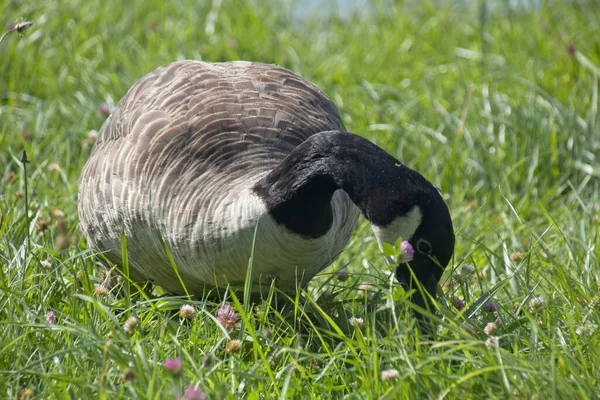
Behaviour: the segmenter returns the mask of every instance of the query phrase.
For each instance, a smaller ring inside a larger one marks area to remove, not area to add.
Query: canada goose
[[[257,223],[253,292],[267,289],[273,279],[278,289],[291,290],[303,285],[340,255],[352,233],[360,212],[371,224],[378,241],[393,243],[400,237],[410,241],[416,251],[410,266],[431,295],[453,253],[454,237],[450,214],[438,190],[422,176],[364,138],[347,132],[332,101],[317,86],[282,68],[266,64],[246,62],[209,63],[196,61],[179,61],[161,67],[141,78],[127,93],[104,124],[79,181],[79,211],[81,227],[91,247],[103,252],[110,261],[121,263],[122,233],[126,236],[131,277],[138,281],[151,281],[172,293],[183,293],[183,289],[164,250],[161,237],[169,248],[187,292],[200,295],[205,289],[243,286]],[[411,275],[405,263],[396,268],[398,281],[410,285]]]

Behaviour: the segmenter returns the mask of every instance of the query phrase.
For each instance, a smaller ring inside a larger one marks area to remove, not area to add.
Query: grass
[[[380,2],[349,17],[296,18],[289,2],[230,1],[162,3],[156,0],[123,2],[1,0],[2,24],[24,18],[35,24],[20,34],[12,32],[0,47],[0,398],[165,398],[178,396],[193,383],[214,398],[387,398],[594,399],[600,397],[600,283],[599,279],[600,181],[598,95],[600,60],[600,18],[594,1],[540,1],[540,7],[515,6],[505,1],[441,2]],[[364,135],[422,173],[443,189],[454,218],[457,235],[456,253],[443,278],[442,290],[449,305],[437,312],[437,338],[428,341],[416,327],[403,291],[381,277],[385,265],[364,220],[341,259],[317,278],[285,313],[276,312],[267,302],[250,307],[230,297],[229,302],[241,317],[234,331],[223,330],[214,315],[222,304],[167,296],[142,296],[134,285],[119,283],[110,292],[96,289],[104,277],[77,228],[77,180],[94,138],[88,133],[99,128],[105,116],[98,110],[103,103],[112,106],[139,77],[161,64],[184,58],[216,61],[246,59],[280,64],[319,84],[337,104],[348,130]],[[184,361],[181,375],[169,374],[162,363],[172,357]],[[179,319],[178,311],[184,303],[195,306],[195,319]],[[243,338],[241,352],[226,352],[228,341]],[[127,333],[123,326],[128,318],[138,318],[137,328]],[[363,318],[364,328],[356,328],[347,321],[351,316]],[[362,281],[373,284],[373,293],[355,290]],[[382,380],[383,370],[397,370],[396,379]],[[349,279],[341,282],[335,275],[338,270],[348,271]],[[24,149],[28,154],[27,175],[20,160]],[[497,322],[493,335],[488,325]]]

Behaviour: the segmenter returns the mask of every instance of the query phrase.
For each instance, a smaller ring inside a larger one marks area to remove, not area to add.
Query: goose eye
[[[432,248],[431,244],[427,241],[423,239],[419,239],[417,242],[417,248],[420,253],[427,254],[431,253],[432,249]]]

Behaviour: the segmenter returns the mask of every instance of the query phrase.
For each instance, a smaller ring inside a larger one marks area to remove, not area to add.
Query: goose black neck
[[[254,186],[254,190],[266,203],[268,211],[275,220],[297,234],[314,238],[324,235],[330,228],[333,221],[331,202],[334,192],[339,189],[345,191],[369,221],[381,227],[391,223],[397,212],[407,212],[422,198],[420,194],[422,188],[432,186],[420,174],[406,167],[383,150],[362,137],[346,132],[332,131],[315,134],[299,145],[285,158],[281,164]]]

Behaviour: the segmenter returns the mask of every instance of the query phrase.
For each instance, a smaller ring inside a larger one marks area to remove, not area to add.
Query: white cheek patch
[[[383,243],[395,244],[396,240],[401,237],[404,240],[408,240],[412,238],[422,221],[422,214],[420,209],[418,206],[414,206],[406,215],[396,217],[390,224],[383,226],[372,225],[372,229],[377,239],[380,249]]]

